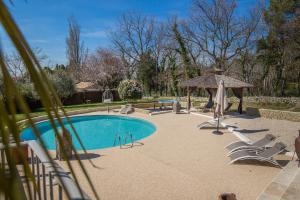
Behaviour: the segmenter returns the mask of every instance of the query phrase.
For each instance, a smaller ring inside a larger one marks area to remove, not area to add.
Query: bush
[[[124,100],[132,100],[141,99],[142,97],[142,89],[139,83],[133,80],[124,80],[119,84],[118,88],[118,92],[121,99],[122,98]]]
[[[23,95],[26,100],[26,101],[31,102],[32,102],[36,101],[40,99],[34,87],[33,83],[27,82],[29,83],[19,83],[17,84],[21,94]]]
[[[55,89],[58,96],[62,99],[68,98],[69,97],[75,93],[75,85],[73,80],[71,76],[66,72],[62,70],[57,70],[59,71],[56,71],[52,74],[49,75],[49,77]]]

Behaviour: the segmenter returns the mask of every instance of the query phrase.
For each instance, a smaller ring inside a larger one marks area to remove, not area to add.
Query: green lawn
[[[136,101],[129,102],[125,101],[117,101],[112,103],[106,104],[108,103],[99,103],[83,104],[67,106],[63,106],[66,111],[70,111],[87,109],[99,107],[105,107],[108,105],[120,105],[128,103],[148,103],[153,101],[153,98],[147,98],[149,99],[144,99]],[[244,110],[248,107],[260,108],[278,110],[284,110],[296,112],[300,112],[300,108],[292,104],[276,104],[252,103],[244,102],[243,107]],[[34,110],[31,114],[32,117],[36,117],[41,116],[46,114],[43,108],[39,108],[39,109]],[[24,120],[26,118],[24,114],[17,114],[16,117],[18,121]],[[237,111],[237,109],[238,103],[234,103],[230,110],[233,111]],[[204,102],[196,101],[192,104],[197,107],[198,106]],[[171,99],[171,97],[166,97],[164,98],[159,98],[162,99]]]
[[[144,100],[132,101],[117,101],[107,104],[109,103],[100,103],[82,104],[76,105],[64,106],[64,109],[67,111],[71,111],[88,109],[100,107],[105,107],[109,105],[120,105],[128,103],[147,103],[152,101],[152,99],[142,99]],[[46,115],[44,108],[37,108],[39,109],[35,109],[31,114],[32,117],[36,117],[44,115]],[[17,121],[25,120],[24,119],[26,118],[25,114],[18,114],[16,115]]]

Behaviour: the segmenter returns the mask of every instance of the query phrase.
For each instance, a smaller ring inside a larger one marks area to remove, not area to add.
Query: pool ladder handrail
[[[115,134],[115,136],[113,146],[116,146],[117,142],[118,139],[118,141],[121,149],[122,147],[122,138],[120,134]],[[133,147],[134,143],[133,134],[131,133],[127,133],[124,138],[124,146],[126,143],[128,138],[132,139],[131,140],[131,147]]]
[[[132,133],[128,133],[125,135],[124,142],[124,146],[126,143],[128,138],[130,137],[131,141],[131,146],[132,148],[134,144],[133,135]]]
[[[117,145],[116,144],[117,139],[118,139],[120,147],[121,149],[122,145],[121,138],[120,134],[115,134],[115,136],[113,146]]]

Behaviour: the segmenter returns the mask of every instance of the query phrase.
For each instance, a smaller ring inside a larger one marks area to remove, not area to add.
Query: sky
[[[68,19],[71,15],[76,19],[81,28],[81,35],[86,47],[91,51],[99,47],[110,47],[111,43],[107,34],[110,30],[114,29],[120,16],[126,12],[136,12],[155,17],[158,20],[165,20],[171,16],[176,16],[182,18],[188,17],[192,0],[13,0],[13,5],[7,0],[5,1],[15,20],[32,48],[40,48],[44,54],[48,56],[47,65],[63,64],[67,64],[66,53],[66,39],[68,32]],[[237,0],[238,4],[238,12],[242,14],[246,13],[249,8],[254,5],[257,0]],[[9,40],[6,36],[1,26],[0,28],[0,42],[5,52],[11,52],[13,48]]]

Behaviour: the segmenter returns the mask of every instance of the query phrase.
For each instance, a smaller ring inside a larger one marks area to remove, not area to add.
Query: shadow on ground
[[[269,129],[258,129],[254,130],[248,129],[236,129],[234,130],[244,134],[251,134],[256,133],[269,131]]]
[[[233,112],[228,112],[224,115],[226,115],[225,119],[235,118],[250,119],[261,118],[258,116],[252,116],[244,114],[241,114]]]
[[[237,161],[233,164],[238,165],[251,165],[262,166],[266,166],[280,168],[280,167],[272,164],[268,162],[262,162],[254,160],[239,160],[241,161]],[[277,163],[282,167],[284,167],[291,161],[289,160],[276,160]]]
[[[97,158],[101,156],[105,156],[103,155],[101,155],[93,153],[80,153],[82,154],[78,154],[80,160],[89,160]],[[73,156],[71,160],[76,160],[75,156]]]

